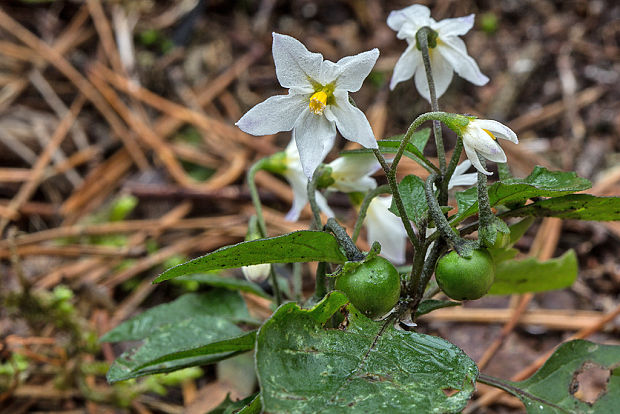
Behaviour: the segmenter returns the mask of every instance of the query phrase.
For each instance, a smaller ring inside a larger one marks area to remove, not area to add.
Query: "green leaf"
[[[574,282],[577,276],[578,270],[578,265],[576,256],[573,250],[570,250],[560,257],[541,262],[534,258],[530,258],[523,260],[508,260],[501,262],[496,265],[496,272],[495,281],[488,294],[504,295],[505,294],[517,294],[529,292],[539,292],[557,289],[562,289],[571,286]]]
[[[174,267],[164,272],[155,279],[154,284],[179,276],[229,268],[236,268],[244,266],[265,263],[286,263],[319,261],[337,263],[342,263],[346,262],[346,257],[340,250],[335,237],[328,233],[320,231],[298,231],[284,235],[270,238],[242,242],[238,244],[224,247],[206,255]]]
[[[175,280],[194,281],[203,284],[235,291],[251,293],[264,298],[271,299],[271,297],[257,284],[249,281],[228,276],[223,276],[215,274],[206,273],[204,274],[197,274],[189,276],[181,276]]]
[[[491,379],[487,383],[498,387],[518,397],[526,405],[527,413],[550,414],[570,414],[574,413],[589,414],[617,413],[620,406],[620,346],[596,344],[585,340],[574,340],[561,345],[535,374],[523,381],[517,382]],[[585,402],[577,397],[582,386],[580,382],[580,373],[594,368],[609,372],[609,379],[605,385],[605,389],[599,394],[595,401]]]
[[[441,308],[459,306],[461,305],[461,303],[447,300],[440,300],[428,299],[430,300],[425,300],[420,303],[416,312],[415,315],[416,318],[423,315],[427,314],[433,311]]]
[[[255,340],[256,331],[245,333],[238,327],[226,319],[210,316],[199,315],[179,323],[163,325],[145,339],[144,344],[138,348],[124,352],[113,364],[107,374],[107,379],[110,383],[155,373],[168,372],[191,366],[202,365],[215,362],[253,349]]]
[[[507,261],[515,258],[519,252],[517,249],[509,247],[501,248],[496,248],[492,247],[487,249],[491,255],[496,266],[497,271],[497,265],[501,262]]]
[[[236,401],[232,401],[229,396],[229,394],[227,394],[225,399],[215,408],[207,414],[229,414],[238,413],[240,409],[242,409],[247,406],[251,405],[254,401],[258,400],[260,405],[260,397],[258,393],[252,395],[241,400]]]
[[[160,326],[168,324],[176,324],[199,315],[217,316],[232,322],[248,318],[249,314],[244,301],[238,293],[217,289],[204,293],[192,293],[186,294],[172,302],[154,307],[124,322],[104,335],[99,341],[104,342],[112,342],[136,340],[141,340],[157,330]]]
[[[520,240],[534,222],[536,220],[532,217],[527,217],[514,224],[509,226],[510,230],[510,246],[514,245],[518,240]]]
[[[473,392],[478,372],[475,363],[458,348],[441,338],[410,332],[399,331],[393,328],[391,322],[376,323],[364,317],[351,305],[347,305],[346,297],[339,292],[333,292],[311,310],[300,309],[294,302],[285,304],[261,327],[257,338],[256,365],[260,383],[264,412],[329,413],[389,413],[408,412],[431,413],[461,412]],[[332,315],[344,316],[346,320],[336,328],[331,327]],[[388,324],[380,336],[380,332],[384,323]],[[447,391],[458,391],[448,396]]]
[[[424,183],[422,179],[414,175],[406,175],[398,185],[399,190],[407,216],[417,224],[423,219],[427,217],[428,210],[428,206],[425,195]],[[400,217],[399,213],[394,200],[393,199],[389,210],[397,216]]]
[[[430,136],[431,131],[430,128],[423,128],[413,133],[412,137],[409,142],[414,145],[422,154]],[[402,137],[399,139],[402,140]]]
[[[521,203],[532,197],[555,197],[585,190],[591,187],[591,183],[586,179],[579,177],[573,172],[550,171],[543,167],[536,166],[530,175],[524,179],[514,178],[496,182],[489,187],[489,199],[491,206]],[[458,208],[458,213],[451,219],[453,224],[457,223],[474,214],[478,211],[477,200],[477,188],[473,187],[463,192],[457,192],[456,196]]]
[[[433,164],[422,154],[430,135],[430,128],[424,128],[415,132],[405,148],[403,155],[417,162],[427,169],[432,168]],[[385,154],[390,154],[397,153],[398,149],[400,146],[404,135],[400,135],[377,141],[378,146],[380,151]],[[372,153],[372,149],[363,148],[344,152],[341,154],[354,153]]]
[[[558,217],[565,219],[573,219],[599,221],[616,221],[620,220],[620,197],[598,197],[587,194],[574,194],[560,197],[556,197],[538,201],[523,207],[508,212],[507,215],[512,216]]]

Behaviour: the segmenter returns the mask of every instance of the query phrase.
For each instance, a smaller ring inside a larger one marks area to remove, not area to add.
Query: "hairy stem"
[[[348,235],[345,229],[333,218],[329,218],[326,223],[325,228],[333,233],[337,239],[340,246],[345,250],[345,254],[349,261],[359,261],[363,259],[364,255],[358,249],[353,241]]]
[[[434,80],[432,72],[430,57],[430,52],[428,42],[428,36],[431,29],[428,27],[422,27],[416,34],[416,39],[421,51],[429,89],[430,96],[431,110],[438,113],[439,109]],[[434,134],[438,157],[442,176],[445,175],[446,167],[445,151],[443,141],[441,127],[440,123],[436,120],[433,123]]]
[[[310,229],[322,229],[322,223],[320,215],[320,209],[316,201],[317,182],[320,177],[322,173],[322,166],[319,166],[314,172],[312,179],[308,181],[307,188],[307,193],[308,199],[311,209],[313,216],[313,220],[311,224]]]
[[[433,219],[442,238],[449,242],[459,255],[466,257],[470,257],[474,246],[474,242],[463,239],[455,233],[443,213],[437,199],[435,197],[435,192],[433,188],[433,184],[437,178],[437,174],[431,174],[427,179],[425,183],[425,192],[431,218]]]
[[[417,238],[409,218],[405,210],[396,180],[395,170],[394,166],[390,167],[378,149],[372,149],[387,176],[392,193],[393,198],[408,236],[412,243],[416,252],[421,249],[421,244]]]
[[[255,182],[255,176],[258,171],[262,169],[266,162],[265,158],[258,161],[248,170],[246,178],[248,185],[251,197],[256,213],[257,220],[259,233],[262,238],[266,237],[267,233],[264,218],[262,212],[262,207],[260,199],[257,188]]]
[[[381,194],[387,193],[391,193],[390,185],[382,185],[367,193],[360,207],[357,220],[356,221],[352,237],[353,242],[357,242],[361,229],[369,207],[372,200],[377,196]]]

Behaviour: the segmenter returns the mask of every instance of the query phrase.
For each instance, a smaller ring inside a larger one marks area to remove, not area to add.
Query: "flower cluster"
[[[244,132],[254,135],[268,135],[283,131],[292,131],[292,140],[282,154],[280,172],[293,188],[294,202],[285,218],[295,222],[308,201],[307,190],[308,181],[333,147],[337,130],[345,138],[368,148],[377,149],[378,145],[369,122],[362,111],[353,104],[349,92],[357,92],[379,58],[379,51],[375,49],[341,59],[335,63],[324,59],[321,54],[308,51],[304,45],[290,36],[274,33],[272,50],[277,78],[281,86],[288,89],[288,94],[273,96],[249,110],[236,124]],[[408,46],[396,64],[390,84],[392,90],[400,82],[413,78],[417,89],[424,98],[431,100],[421,47],[416,38],[421,28],[427,31],[430,64],[438,98],[446,91],[455,73],[476,85],[485,85],[489,80],[470,56],[460,36],[464,35],[473,27],[474,15],[437,21],[430,17],[430,9],[421,5],[413,5],[404,9],[391,12],[386,24],[397,32],[397,38],[407,40]],[[481,173],[491,175],[480,162],[479,155],[494,162],[506,162],[506,155],[497,142],[497,137],[518,143],[516,135],[512,130],[496,121],[467,118],[468,123],[459,131],[468,160],[458,166],[450,180],[449,187],[475,184],[476,173],[464,173],[472,165]],[[382,254],[395,263],[405,263],[406,233],[402,221],[388,210],[391,203],[390,197],[377,197],[370,203],[365,221],[370,242],[379,241],[382,246]],[[372,176],[380,167],[373,154],[357,154],[340,157],[328,164],[332,182],[326,190],[348,193],[366,193],[378,185]],[[329,217],[334,215],[323,195],[317,190],[316,197],[317,206]]]

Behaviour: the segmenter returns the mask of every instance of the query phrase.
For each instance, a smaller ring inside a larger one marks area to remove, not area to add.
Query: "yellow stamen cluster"
[[[317,115],[321,115],[325,109],[327,104],[327,100],[328,96],[324,91],[316,91],[311,97],[309,103],[310,110]]]
[[[482,130],[485,131],[492,139],[496,141],[497,139],[491,132],[485,129]]]

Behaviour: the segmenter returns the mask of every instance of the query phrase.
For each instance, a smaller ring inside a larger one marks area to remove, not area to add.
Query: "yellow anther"
[[[497,140],[497,138],[489,131],[485,129],[482,130],[485,131],[493,140]]]
[[[317,115],[321,115],[326,107],[328,95],[323,91],[318,91],[313,94],[310,99],[309,104],[310,109],[313,113]]]

